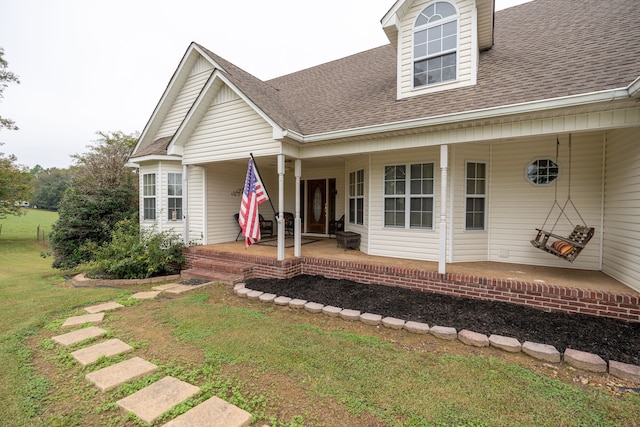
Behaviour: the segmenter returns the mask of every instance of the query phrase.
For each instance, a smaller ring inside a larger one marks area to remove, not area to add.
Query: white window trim
[[[438,185],[436,163],[435,161],[418,161],[414,162],[400,162],[384,165],[382,171],[382,194],[383,198],[382,209],[382,227],[385,229],[423,231],[434,231],[436,223],[436,190]],[[433,194],[412,194],[410,191],[411,178],[410,174],[411,166],[420,164],[429,164],[433,165]],[[433,202],[432,223],[430,227],[411,227],[410,223],[411,215],[411,200],[412,196],[423,198],[431,198]],[[391,195],[385,194],[385,172],[386,168],[392,166],[405,166],[406,170],[405,179],[405,195],[400,195],[395,194]],[[405,199],[405,212],[404,210],[405,221],[404,226],[385,225],[385,219],[386,210],[385,207],[387,198],[397,199],[402,197]]]
[[[142,207],[142,218],[144,222],[156,222],[158,219],[158,182],[157,175],[154,171],[149,173],[142,173],[142,196],[143,200]],[[154,196],[145,196],[145,187],[144,176],[154,175]],[[151,219],[146,218],[145,211],[145,200],[154,198],[155,202],[154,214],[155,218]]]
[[[347,210],[348,214],[348,223],[356,225],[364,225],[365,207],[365,183],[366,181],[365,176],[365,172],[364,167],[356,170],[349,172],[349,181],[348,206]],[[358,207],[358,200],[362,200],[362,222],[358,222],[357,217]],[[362,190],[362,194],[357,194],[358,186],[358,172],[362,172],[362,179],[361,183],[363,188]],[[351,200],[354,200],[356,205],[355,214],[356,218],[352,218],[350,212],[351,204]],[[355,190],[356,194],[352,195],[351,192],[351,176],[353,173],[355,176]]]
[[[414,20],[411,32],[411,86],[414,91],[429,89],[458,82],[460,78],[460,11],[456,4],[450,1],[443,1],[439,0],[430,3],[421,8],[420,11]],[[441,52],[436,55],[427,56],[416,59],[415,54],[415,33],[436,25],[442,25],[457,19],[456,40],[456,48]],[[456,52],[456,75],[455,79],[431,84],[427,84],[420,86],[415,86],[415,62],[444,55]],[[438,21],[434,24],[425,24],[418,27],[415,24],[422,12],[431,5],[439,2],[443,2],[451,4],[456,9],[456,15]]]
[[[562,167],[559,162],[554,159],[550,157],[546,157],[537,157],[526,163],[524,167],[524,177],[527,182],[534,187],[547,187],[553,185],[555,185],[556,181],[560,179],[562,174]],[[549,182],[545,183],[536,183],[532,182],[529,178],[528,171],[528,167],[535,162],[539,161],[541,160],[546,160],[550,161],[554,163],[558,169],[558,173],[555,179]]]
[[[486,232],[487,228],[487,208],[488,178],[488,161],[481,161],[469,160],[465,161],[464,178],[464,214],[463,219],[464,227],[464,231],[473,233],[482,232]],[[485,164],[485,174],[484,179],[485,183],[484,194],[480,195],[467,193],[467,183],[468,177],[467,172],[469,163],[478,164]],[[482,229],[471,229],[467,228],[466,216],[468,211],[468,207],[467,203],[469,198],[480,198],[484,199],[484,212]]]
[[[175,219],[173,219],[167,216],[166,220],[170,222],[182,222],[184,215],[184,209],[183,176],[182,172],[167,172],[167,185],[166,189],[167,191],[166,195],[167,205],[167,211],[169,215],[171,211],[169,201],[172,199],[181,199],[182,203],[181,204],[181,215]],[[169,175],[180,175],[179,183],[181,191],[181,196],[170,196],[169,193]]]

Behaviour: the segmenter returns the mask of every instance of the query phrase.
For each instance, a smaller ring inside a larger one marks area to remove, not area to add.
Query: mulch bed
[[[567,348],[597,354],[607,361],[611,360],[640,366],[640,323],[628,323],[612,319],[578,314],[550,313],[519,305],[501,302],[476,300],[428,293],[381,285],[367,285],[345,280],[328,279],[321,276],[300,275],[290,279],[251,279],[246,281],[246,288],[328,305],[412,321],[455,328],[459,330],[465,329],[489,335],[494,334],[517,338],[521,343],[528,341],[552,345],[562,352]]]

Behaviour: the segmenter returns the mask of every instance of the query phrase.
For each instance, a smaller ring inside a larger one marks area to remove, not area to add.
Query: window
[[[143,174],[143,220],[156,220],[156,175],[152,173],[153,174]]]
[[[349,173],[349,223],[362,225],[364,221],[364,169]]]
[[[535,185],[547,185],[552,183],[559,175],[559,167],[552,159],[537,159],[527,165],[526,174],[528,180]]]
[[[413,37],[413,55],[414,61],[413,70],[414,88],[455,80],[457,75],[458,16],[455,8],[452,4],[445,2],[435,2],[422,11],[415,22]]]
[[[433,228],[434,187],[434,174],[435,168],[433,163],[422,163],[419,164],[386,166],[384,178],[384,226],[389,227],[414,228]]]
[[[485,207],[486,185],[486,163],[467,162],[466,167],[466,200],[465,215],[466,213],[465,226],[466,230],[485,230]]]
[[[182,173],[168,173],[168,185],[167,189],[168,193],[168,219],[173,221],[182,220],[183,215],[182,208]]]

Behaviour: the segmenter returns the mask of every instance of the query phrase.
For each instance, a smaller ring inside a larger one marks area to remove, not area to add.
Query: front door
[[[323,180],[311,180],[307,181],[307,203],[306,216],[307,232],[312,233],[325,234],[326,230],[326,180],[322,179]]]

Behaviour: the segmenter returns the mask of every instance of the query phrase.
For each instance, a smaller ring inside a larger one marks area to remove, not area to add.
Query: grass
[[[63,281],[59,272],[51,268],[51,258],[40,255],[48,251],[48,247],[41,242],[36,242],[36,230],[38,225],[45,229],[51,230],[51,225],[57,218],[57,213],[35,210],[28,210],[26,215],[18,217],[8,217],[1,220],[3,225],[0,240],[0,310],[0,358],[2,365],[0,372],[0,394],[3,398],[0,408],[0,420],[4,420],[2,425],[32,425],[31,418],[42,412],[45,398],[51,386],[50,382],[37,374],[32,367],[32,351],[26,344],[27,339],[34,335],[56,315],[66,312],[89,302],[103,300],[117,293],[112,290],[80,290],[60,287],[55,285]]]
[[[61,286],[60,272],[50,269],[51,259],[39,255],[47,250],[30,232],[10,239],[4,233],[0,241],[0,347],[0,394],[3,398],[0,414],[3,426],[95,425],[132,426],[145,424],[133,416],[123,417],[115,402],[167,374],[199,386],[202,391],[160,418],[153,426],[160,425],[214,395],[253,413],[256,426],[299,427],[320,425],[453,426],[629,426],[640,425],[640,395],[615,396],[601,387],[580,387],[539,374],[512,362],[431,338],[402,337],[400,333],[290,310],[234,297],[226,286],[211,286],[171,300],[146,301],[108,316],[103,327],[109,329],[108,337],[117,337],[135,346],[135,355],[148,354],[158,356],[149,360],[160,366],[157,373],[101,394],[83,379],[86,373],[129,357],[104,358],[89,367],[81,367],[67,354],[73,349],[62,349],[49,339],[60,331],[63,318],[80,313],[80,307],[108,300],[126,301],[121,291],[114,289],[80,289]],[[27,231],[36,223],[45,227],[56,219],[54,213],[30,210],[27,216],[3,220],[5,231],[14,228],[11,222],[30,221]],[[401,339],[424,345],[398,345]],[[136,324],[146,325],[131,331]],[[166,345],[175,344],[173,351]]]

